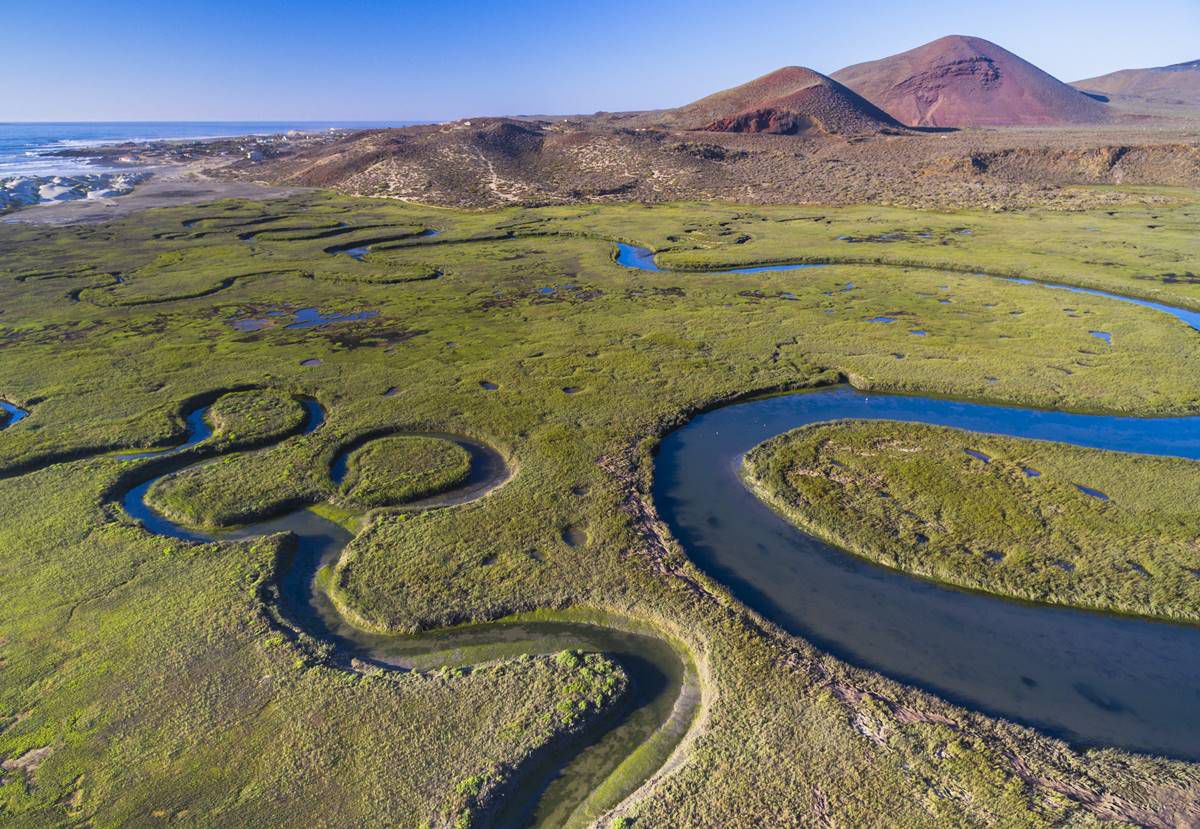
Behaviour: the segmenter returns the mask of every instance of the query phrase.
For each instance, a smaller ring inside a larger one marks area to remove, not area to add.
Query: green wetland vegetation
[[[880,422],[845,422],[798,429],[760,445],[747,457],[746,468],[753,485],[787,517],[844,548],[892,567],[962,586],[1022,599],[1200,622],[1200,557],[1196,546],[1200,528],[1191,505],[1200,497],[1200,467],[1188,460],[1140,456],[921,425]]]
[[[378,439],[349,454],[347,473],[341,484],[342,496],[353,503],[368,507],[397,505],[450,489],[464,482],[470,473],[470,457],[465,449],[447,440],[420,436],[395,436]]]
[[[1200,335],[1179,321],[1150,309],[975,274],[1040,278],[1200,309],[1200,204],[1187,192],[1164,192],[1164,204],[1090,213],[926,213],[888,208],[751,208],[713,204],[586,206],[470,213],[320,195],[147,211],[106,225],[0,228],[0,396],[31,415],[0,432],[0,573],[9,591],[0,611],[0,821],[8,825],[488,825],[537,764],[617,710],[634,685],[619,658],[560,646],[496,645],[423,657],[413,671],[338,659],[328,642],[290,626],[276,589],[290,559],[287,535],[194,543],[150,533],[120,507],[120,488],[164,460],[121,455],[179,443],[195,406],[210,403],[214,436],[193,451],[202,463],[152,485],[148,500],[175,520],[202,528],[242,524],[308,505],[354,534],[318,582],[344,621],[384,636],[512,618],[596,623],[649,635],[689,661],[695,677],[670,736],[624,756],[576,815],[608,825],[1187,825],[1199,816],[1200,766],[1112,749],[1082,750],[839,661],[755,615],[692,563],[656,517],[649,493],[656,442],[696,411],[749,394],[850,380],[859,387],[1137,414],[1196,414]],[[1146,588],[1117,576],[1123,561],[1171,575],[1188,561],[1186,514],[1158,506],[1191,491],[1190,465],[1038,446],[1039,498],[1010,508],[1052,544],[1031,553],[990,524],[927,533],[926,574],[998,593],[1192,619],[1189,584],[1172,576]],[[984,474],[962,466],[950,439],[914,428],[896,439],[934,446],[925,468],[894,461],[888,481],[913,481],[911,511],[923,517],[937,491],[972,473],[991,504],[1008,505],[1021,482],[1003,477],[1031,451],[1024,442],[952,436],[996,458]],[[505,485],[469,502],[427,511],[403,502],[461,482],[462,459],[440,436],[460,436],[496,450],[513,473]],[[661,273],[628,269],[614,262],[617,239],[656,249]],[[685,272],[801,259],[828,263],[819,269],[730,275]],[[1111,502],[1064,506],[1069,478],[1109,494]],[[1000,567],[958,561],[955,546],[1006,552]],[[856,427],[828,426],[843,444],[874,446]],[[306,398],[325,410],[323,426],[304,434]],[[922,573],[883,537],[877,555]],[[1077,565],[1070,578],[1038,566],[1050,555]],[[972,516],[979,505],[949,500],[940,509]],[[348,450],[344,480],[329,473]]]

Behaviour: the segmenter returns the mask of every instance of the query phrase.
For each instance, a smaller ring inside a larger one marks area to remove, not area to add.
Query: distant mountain
[[[833,79],[807,68],[789,65],[742,85],[719,92],[679,108],[646,114],[658,124],[680,129],[746,133],[797,134],[813,131],[832,135],[869,134],[889,130],[903,130],[902,125],[885,112]]]
[[[1126,96],[1173,104],[1200,105],[1200,59],[1188,62],[1153,68],[1121,70],[1097,77],[1073,82],[1073,86],[1084,91],[1113,96]]]
[[[980,38],[954,35],[942,38],[901,54],[840,69],[831,76],[907,125],[935,127],[969,127],[1023,125],[1028,126],[1102,122],[1110,118],[1106,105],[1057,79],[1007,50]]]

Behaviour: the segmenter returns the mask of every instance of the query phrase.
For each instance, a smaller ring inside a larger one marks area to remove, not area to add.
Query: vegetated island
[[[804,427],[760,443],[745,459],[745,476],[756,493],[791,521],[841,547],[884,565],[947,583],[1020,599],[1196,622],[1200,620],[1200,572],[1196,561],[1200,521],[1191,507],[1200,496],[1200,466],[1190,460],[1142,456],[916,424],[854,420]]]

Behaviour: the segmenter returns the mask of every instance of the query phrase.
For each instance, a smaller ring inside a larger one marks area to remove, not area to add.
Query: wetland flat
[[[0,540],[10,600],[0,610],[1,816],[19,826],[84,819],[100,827],[180,815],[208,823],[640,826],[744,825],[822,810],[839,824],[955,825],[1005,817],[1037,826],[1116,819],[1186,825],[1197,813],[1195,521],[1173,505],[1196,490],[1200,288],[1177,274],[1200,255],[1200,204],[1177,189],[1119,209],[1009,213],[701,204],[570,206],[464,212],[316,193],[150,210],[89,226],[0,225]],[[993,507],[1008,523],[974,520]]]

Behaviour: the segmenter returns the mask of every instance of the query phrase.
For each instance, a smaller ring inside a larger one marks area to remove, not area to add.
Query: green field
[[[5,825],[442,826],[485,821],[530,757],[597,717],[625,691],[622,671],[603,659],[493,658],[466,669],[400,673],[335,665],[321,642],[281,634],[270,596],[285,539],[191,545],[146,533],[108,495],[134,463],[113,456],[117,449],[170,446],[185,433],[181,413],[218,397],[216,444],[273,447],[223,458],[164,482],[150,497],[172,516],[197,525],[233,524],[289,504],[350,501],[355,481],[372,481],[365,455],[348,492],[335,492],[327,473],[338,452],[367,436],[405,432],[461,435],[499,450],[514,477],[485,499],[439,511],[376,510],[330,575],[330,594],[347,617],[372,630],[407,632],[537,611],[617,615],[680,645],[700,676],[700,712],[661,776],[603,819],[630,818],[633,826],[886,825],[1089,826],[1114,821],[1185,825],[1200,812],[1200,766],[1109,750],[1078,751],[1026,728],[984,716],[836,660],[757,617],[693,565],[655,517],[648,495],[657,440],[696,411],[743,395],[836,382],[1058,408],[1150,414],[1200,412],[1200,336],[1179,321],[1147,308],[980,276],[976,272],[1050,279],[1200,308],[1200,198],[1171,190],[1157,206],[1074,213],[928,213],[890,208],[754,208],[719,204],[623,205],[461,212],[319,194],[148,211],[110,224],[63,227],[0,225],[0,397],[32,411],[0,436],[0,762],[0,822]],[[1043,509],[1065,494],[1051,480],[1086,465],[1122,512],[1068,511],[1043,530],[1079,548],[1073,577],[1036,564],[1067,552],[1009,553],[1002,568],[936,566],[928,575],[1011,595],[1195,618],[1191,584],[1158,593],[1112,571],[1130,557],[1150,573],[1179,571],[1193,519],[1174,511],[1150,528],[1159,543],[1144,552],[1112,547],[1162,507],[1143,483],[1170,479],[1176,494],[1196,485],[1190,467],[1045,449]],[[738,275],[633,271],[614,263],[615,239],[659,249],[659,265],[691,269],[798,259],[831,263],[818,269]],[[403,501],[422,469],[438,488],[455,476],[455,459],[395,455],[364,507]],[[857,551],[910,567],[888,546],[867,549],[888,515],[869,515],[845,542]],[[1016,545],[993,529],[948,527],[936,544]],[[971,471],[928,457],[929,471],[897,465],[894,475],[931,474],[947,489]],[[329,418],[317,433],[291,437],[303,417],[296,395],[319,400]],[[372,317],[294,328],[304,309]],[[1024,446],[988,443],[1005,464],[1021,462]],[[992,504],[1014,497],[1013,480],[990,482]],[[324,249],[371,243],[362,261]],[[635,763],[621,773],[634,784],[654,772]],[[873,439],[830,428],[847,444]],[[1030,566],[1010,578],[995,575],[1025,560]]]

